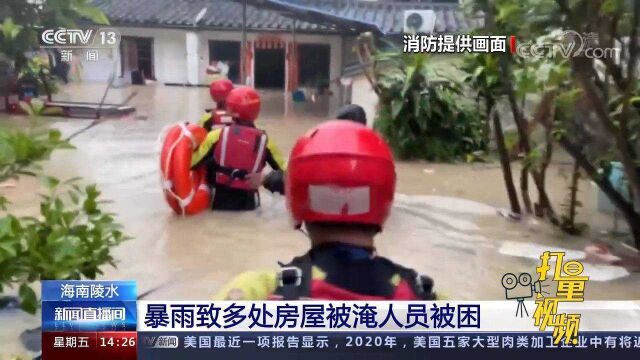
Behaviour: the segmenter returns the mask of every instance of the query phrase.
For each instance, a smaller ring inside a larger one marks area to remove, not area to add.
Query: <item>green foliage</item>
[[[8,286],[17,286],[22,308],[27,312],[35,313],[38,304],[37,297],[30,284],[41,279],[64,279],[95,278],[104,264],[114,264],[110,249],[126,239],[112,215],[101,210],[100,193],[93,184],[83,188],[76,184],[76,180],[63,183],[51,177],[41,177],[48,190],[42,197],[39,216],[20,218],[9,213],[0,218],[0,293]],[[52,0],[40,1],[4,0],[0,6],[0,52],[9,58],[21,78],[37,82],[41,92],[55,93],[55,83],[46,64],[37,57],[27,59],[24,53],[38,46],[37,28],[77,27],[77,20],[86,19],[98,24],[109,24],[105,15],[87,0]],[[0,129],[0,182],[22,175],[36,175],[40,169],[37,162],[48,158],[53,150],[71,147],[56,130],[23,132]],[[28,114],[34,117],[56,110],[45,109],[41,101],[33,100],[29,103],[20,103],[21,108]],[[0,210],[6,211],[9,204],[6,197],[0,196]]]
[[[41,57],[32,57],[34,58],[27,59],[25,65],[19,70],[18,78],[22,80],[30,80],[36,83],[40,94],[52,94],[57,92],[58,88],[54,77],[48,64],[48,58],[46,62]]]
[[[458,159],[466,159],[466,155],[485,148],[482,138],[482,126],[476,112],[463,104],[461,90],[458,84],[449,80],[431,81],[436,77],[429,65],[427,57],[423,54],[413,55],[382,54],[387,64],[377,75],[377,82],[381,90],[380,99],[380,107],[375,126],[385,137],[399,158],[416,158],[439,161],[452,161]]]
[[[637,63],[633,40],[625,42],[619,39],[633,39],[634,29],[637,25],[640,2],[623,0],[466,0],[470,13],[477,14],[480,10],[485,16],[485,28],[476,30],[486,34],[508,34],[516,36],[521,47],[535,44],[551,51],[547,56],[498,56],[500,78],[505,81],[509,103],[516,118],[522,145],[531,150],[523,157],[523,164],[532,174],[538,189],[544,189],[543,176],[535,176],[536,171],[543,175],[549,163],[553,140],[560,140],[561,145],[577,159],[569,197],[563,207],[569,211],[558,222],[566,232],[579,233],[584,227],[575,223],[576,209],[581,206],[577,198],[577,180],[580,166],[586,170],[598,167],[600,162],[621,161],[627,176],[631,177],[630,188],[637,194],[640,188],[636,174],[638,163],[637,150],[640,143],[640,92],[629,89],[627,84],[638,84],[637,72],[627,71],[627,64]],[[504,96],[503,86],[492,86],[486,75],[492,67],[478,59],[494,55],[471,55],[466,58],[467,83],[481,97],[500,101]],[[581,47],[607,49],[618,48],[618,54],[606,53],[604,58],[588,59],[588,54],[565,48],[573,40],[567,36],[566,29],[581,35],[583,42],[572,43]],[[629,223],[636,241],[636,246],[640,248],[640,230],[637,225],[638,213],[630,206],[619,206]],[[541,125],[544,130],[544,145],[533,139],[532,123]],[[602,181],[602,177],[586,171],[593,180]],[[534,111],[528,113],[525,106],[535,102]]]
[[[0,294],[8,287],[18,286],[22,310],[33,313],[37,310],[38,301],[32,285],[35,281],[47,279],[75,279],[86,278],[93,279],[101,273],[101,267],[106,264],[116,266],[110,250],[128,238],[123,234],[113,214],[104,211],[101,206],[104,202],[100,197],[100,193],[95,185],[79,186],[77,178],[62,182],[55,178],[40,175],[41,182],[47,191],[42,194],[38,217],[20,217],[7,213],[0,217]],[[61,135],[57,130],[24,132],[0,129],[0,182],[22,175],[36,175],[40,169],[37,162],[48,158],[55,149],[72,148],[69,144],[61,139]],[[0,196],[0,210],[6,211],[9,204],[6,198]]]
[[[4,129],[0,129],[0,182],[2,182],[19,175],[35,175],[34,170],[40,170],[36,162],[48,159],[53,150],[58,149],[73,148],[70,144],[61,139],[61,133],[57,130],[48,130],[46,131],[36,130],[28,132],[18,131],[9,131]]]
[[[95,185],[88,185],[83,188],[77,185],[75,179],[61,184],[59,180],[49,177],[43,177],[43,183],[49,191],[42,195],[39,217],[30,217],[20,218],[10,215],[0,218],[0,291],[7,285],[19,284],[19,292],[22,308],[31,313],[35,312],[37,305],[37,299],[29,284],[39,280],[56,279],[77,279],[84,278],[95,279],[97,275],[102,274],[101,265],[108,264],[115,266],[115,262],[111,254],[111,249],[127,239],[116,222],[113,214],[105,212],[100,208],[100,194]]]
[[[56,0],[36,1],[14,0],[3,0],[0,6],[0,17],[3,21],[0,34],[0,52],[4,53],[15,62],[15,66],[19,71],[27,62],[24,53],[37,47],[38,43],[37,28],[56,28],[60,27],[71,28],[78,27],[78,20],[88,20],[96,24],[109,24],[108,20],[102,11],[92,5],[90,0]]]
[[[505,144],[506,148],[510,151],[515,151],[512,149],[517,149],[517,148],[519,144],[519,137],[518,133],[516,129],[509,129],[511,130],[504,131],[504,136]]]
[[[504,85],[500,73],[498,58],[496,55],[477,53],[465,55],[461,69],[466,74],[464,81],[477,93],[479,97],[485,98],[489,97],[495,100],[502,94]]]
[[[22,30],[23,26],[18,25],[14,23],[12,18],[6,17],[0,27],[0,39],[3,39],[0,42],[0,51],[9,57],[9,58],[14,59],[21,47],[18,36]]]
[[[57,26],[72,27],[77,26],[77,20],[82,19],[89,20],[97,24],[108,24],[109,22],[104,13],[92,5],[89,0],[47,0],[43,8],[40,12],[42,24],[47,27],[53,27]]]

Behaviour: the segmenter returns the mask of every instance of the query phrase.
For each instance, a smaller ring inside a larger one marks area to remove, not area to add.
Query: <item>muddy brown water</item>
[[[159,181],[158,136],[165,126],[181,121],[197,121],[204,108],[212,106],[206,89],[151,85],[110,90],[107,102],[120,103],[134,90],[139,93],[131,102],[138,110],[132,116],[106,121],[74,139],[75,151],[58,151],[44,167],[49,174],[63,178],[81,176],[88,182],[96,182],[106,198],[113,201],[108,207],[117,214],[127,233],[134,238],[115,250],[118,268],[105,268],[104,279],[136,279],[140,293],[160,285],[147,299],[207,299],[234,275],[246,270],[277,267],[276,261],[286,261],[308,249],[308,239],[291,228],[282,197],[262,191],[262,206],[258,211],[242,213],[208,212],[185,219],[174,215],[164,201]],[[420,162],[397,162],[398,181],[396,202],[385,230],[376,240],[379,253],[434,278],[437,289],[456,299],[499,300],[505,296],[499,280],[505,272],[535,272],[537,250],[550,247],[580,250],[593,239],[605,238],[602,232],[612,228],[612,218],[596,212],[592,184],[581,180],[581,199],[584,205],[577,220],[590,224],[590,232],[585,237],[570,237],[532,218],[516,224],[498,215],[496,209],[508,206],[498,163],[480,164],[435,164]],[[280,94],[265,91],[263,95],[263,110],[258,125],[266,130],[286,156],[297,137],[311,127],[327,119],[334,108],[326,103],[287,105]],[[587,286],[586,299],[640,299],[640,274],[632,274],[609,281],[592,281]],[[39,319],[14,311],[0,312],[0,354],[25,352],[16,340],[21,330],[38,325]],[[37,192],[41,190],[34,179],[22,178],[15,188],[0,188],[15,204],[12,209],[18,214],[33,214],[37,209]],[[559,155],[549,171],[549,187],[552,197],[560,202],[565,198],[570,163]],[[64,87],[55,99],[98,102],[105,88],[100,84],[74,84]],[[88,120],[46,118],[47,122],[68,134],[88,124]],[[27,118],[2,116],[1,125],[26,127]],[[515,252],[517,256],[503,254],[506,245]],[[604,273],[612,269],[592,269]],[[5,326],[20,322],[18,327]]]

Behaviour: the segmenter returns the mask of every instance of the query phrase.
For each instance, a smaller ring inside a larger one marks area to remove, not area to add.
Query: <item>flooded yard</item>
[[[107,103],[119,103],[135,90],[138,94],[131,102],[138,110],[126,118],[109,120],[76,137],[73,141],[78,150],[57,152],[44,168],[49,174],[62,178],[81,176],[88,182],[96,182],[106,198],[113,201],[109,206],[133,239],[116,249],[117,269],[105,268],[105,279],[137,279],[139,293],[160,286],[148,299],[207,299],[234,275],[245,270],[277,267],[277,261],[287,261],[309,248],[303,233],[292,231],[282,197],[261,190],[262,206],[258,211],[245,213],[209,212],[187,218],[175,216],[163,199],[159,177],[159,135],[166,126],[181,121],[197,121],[204,109],[212,106],[206,89],[152,85],[110,90]],[[604,239],[602,232],[612,228],[613,218],[596,212],[594,187],[582,179],[580,197],[583,204],[577,220],[590,224],[589,233],[583,237],[568,236],[539,221],[527,219],[515,224],[496,213],[508,204],[498,163],[472,164],[435,164],[417,161],[397,163],[398,182],[396,202],[384,233],[376,239],[379,253],[434,278],[437,290],[454,299],[499,300],[505,297],[500,281],[505,272],[534,272],[540,251],[556,248],[572,250],[571,257],[580,258],[584,246],[596,239]],[[279,93],[263,93],[263,112],[256,125],[265,129],[286,156],[297,137],[315,124],[327,119],[334,108],[326,104],[294,106],[285,102]],[[586,298],[607,300],[640,299],[640,274],[629,274],[619,267],[587,265],[586,270],[593,280],[587,284]],[[37,209],[37,180],[22,177],[16,187],[0,189],[17,205],[12,206],[18,214],[34,214]],[[19,313],[0,315],[0,323],[21,322],[24,328],[12,330],[0,325],[0,354],[22,351],[15,340],[20,331],[38,323],[38,319]],[[552,198],[559,202],[564,201],[571,164],[559,155],[548,172],[548,187]],[[55,99],[99,102],[105,86],[72,84],[63,88]],[[68,135],[87,124],[90,120],[44,118]],[[27,122],[27,118],[1,116],[0,124]]]

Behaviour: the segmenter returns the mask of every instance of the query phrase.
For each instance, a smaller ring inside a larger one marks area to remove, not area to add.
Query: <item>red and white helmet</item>
[[[210,85],[210,94],[212,98],[215,102],[224,102],[231,91],[234,87],[232,82],[227,79],[220,79],[222,80],[213,81]]]
[[[334,120],[319,125],[297,140],[291,153],[287,170],[286,189],[287,204],[297,228],[304,222],[333,222],[371,224],[382,227],[389,214],[393,201],[396,179],[394,163],[390,149],[379,135],[365,126],[354,122]]]
[[[237,87],[232,90],[227,97],[226,102],[226,108],[233,118],[242,121],[255,121],[260,111],[261,104],[260,95],[252,88],[243,86],[241,87]]]

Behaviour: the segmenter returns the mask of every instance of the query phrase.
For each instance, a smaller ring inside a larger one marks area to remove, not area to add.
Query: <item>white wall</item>
[[[187,83],[189,79],[188,75],[187,52],[186,40],[188,31],[180,29],[141,28],[127,27],[117,27],[122,36],[153,37],[153,50],[154,74],[158,82]],[[243,35],[238,31],[217,31],[203,30],[194,32],[198,41],[197,52],[197,60],[192,55],[191,62],[197,62],[198,76],[198,83],[205,84],[205,70],[209,60],[208,40],[226,40],[241,41]],[[342,69],[343,47],[341,36],[334,35],[296,34],[296,41],[301,44],[307,43],[320,44],[327,44],[331,46],[330,72],[330,79],[334,80],[339,78]],[[111,61],[106,61],[95,64],[89,65],[86,70],[81,72],[81,80],[88,81],[106,81],[114,65],[118,76],[120,73],[119,48],[114,50]],[[285,41],[291,41],[293,36],[290,32],[284,33],[274,33],[270,32],[254,33],[247,33],[247,39],[251,41],[255,40],[263,34],[276,35]],[[339,95],[339,87],[332,83],[332,90]]]
[[[187,79],[189,84],[196,85],[200,82],[200,78],[199,74],[201,70],[199,66],[201,62],[200,58],[199,45],[200,47],[199,35],[195,32],[189,31],[185,33],[186,51],[186,65]]]
[[[153,38],[153,50],[154,74],[156,79],[160,82],[187,83],[187,64],[186,35],[187,31],[176,29],[129,28],[118,28],[122,36],[126,36],[149,37]]]
[[[342,69],[342,36],[329,35],[296,34],[296,42],[300,44],[310,43],[315,44],[327,44],[331,46],[330,73],[330,79],[337,79]],[[209,60],[209,47],[208,43],[210,40],[231,41],[242,41],[242,33],[238,31],[199,31],[200,43],[199,49],[200,69],[200,82],[205,83],[205,70]],[[247,33],[247,40],[254,41],[262,35],[277,36],[286,42],[292,41],[293,36],[290,32],[284,33],[267,32],[259,33],[252,33]],[[332,90],[338,90],[335,86]]]
[[[331,63],[329,69],[329,76],[332,80],[338,78],[342,69],[342,38],[337,35],[320,35],[296,34],[296,42],[299,44],[326,44],[331,46]],[[206,30],[204,31],[199,31],[200,44],[198,47],[200,64],[199,68],[200,80],[201,85],[205,83],[205,70],[209,61],[209,40],[234,41],[242,41],[242,33],[238,31],[212,31]],[[265,32],[259,33],[249,32],[246,39],[252,42],[264,34],[279,36],[284,42],[293,41],[293,36],[290,32],[282,33]],[[333,84],[331,89],[337,92],[338,88]]]
[[[97,61],[86,61],[86,49],[73,50],[73,55],[74,59],[73,63],[77,65],[77,73],[72,72],[71,76],[72,80],[78,80],[90,82],[107,82],[112,74],[119,75],[120,62],[119,51],[118,49],[97,49]]]

